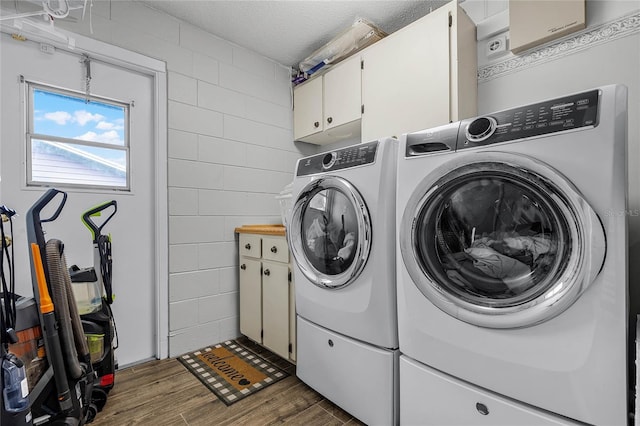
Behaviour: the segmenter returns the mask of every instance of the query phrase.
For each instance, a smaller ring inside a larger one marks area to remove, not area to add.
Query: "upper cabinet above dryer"
[[[433,127],[477,115],[477,62],[475,25],[455,0],[429,14],[350,57],[325,73],[299,86],[294,89],[294,140],[320,144],[332,143],[347,138],[367,142],[381,138]]]
[[[386,136],[400,137],[402,133],[412,132],[441,125],[477,115],[477,57],[475,25],[462,9],[453,1],[435,10],[431,13],[380,41],[362,53],[364,64],[362,75],[362,96],[364,107],[362,118],[362,140],[367,141]]]
[[[295,88],[294,93],[294,136],[296,140],[318,144],[323,144],[337,142],[343,139],[358,137],[360,133],[361,103],[361,64],[359,56],[354,55],[334,67],[323,75],[315,78]]]

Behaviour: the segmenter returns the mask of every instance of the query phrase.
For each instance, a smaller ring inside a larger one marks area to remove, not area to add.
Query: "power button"
[[[329,169],[335,164],[337,157],[337,156],[336,152],[330,152],[332,153],[328,153],[323,157],[322,161],[322,165],[325,170]]]
[[[497,125],[497,121],[493,117],[487,116],[477,118],[468,124],[466,128],[466,137],[469,141],[474,142],[479,142],[483,141],[487,139],[495,132]]]

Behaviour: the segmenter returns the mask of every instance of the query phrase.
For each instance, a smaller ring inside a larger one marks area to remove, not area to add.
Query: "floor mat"
[[[288,376],[288,374],[268,361],[249,350],[234,340],[229,340],[194,352],[181,355],[177,359],[208,388],[227,405],[234,403]]]

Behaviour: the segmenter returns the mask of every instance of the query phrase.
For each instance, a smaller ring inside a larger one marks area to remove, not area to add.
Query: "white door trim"
[[[157,204],[155,210],[155,231],[156,235],[154,251],[156,281],[156,309],[155,313],[156,331],[156,358],[161,359],[168,358],[168,335],[169,331],[168,302],[168,197],[167,190],[168,186],[167,117],[167,74],[165,62],[87,37],[56,28],[55,32],[70,37],[75,41],[74,49],[60,38],[36,30],[32,32],[27,25],[20,32],[34,41],[50,44],[59,49],[78,54],[85,53],[96,59],[148,75],[154,79],[154,117],[155,121],[154,132],[156,149],[154,193]],[[0,31],[10,34],[16,32],[8,25],[3,23],[0,27]]]

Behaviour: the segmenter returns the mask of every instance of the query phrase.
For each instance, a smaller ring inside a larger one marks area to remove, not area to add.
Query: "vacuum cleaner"
[[[50,424],[76,426],[91,422],[97,413],[97,407],[90,401],[96,375],[92,367],[89,350],[78,312],[64,253],[64,245],[61,240],[51,239],[45,242],[43,224],[55,221],[59,217],[67,198],[67,194],[53,188],[46,191],[26,213],[27,237],[30,249],[31,271],[33,291],[42,333],[43,351],[47,364],[46,370],[30,390],[29,399],[32,422],[35,425]],[[41,218],[41,212],[45,209],[54,211],[50,217],[45,219]],[[56,208],[48,207],[55,199],[60,200]]]
[[[113,200],[91,208],[82,214],[82,221],[91,233],[94,253],[94,266],[82,269],[74,264],[69,270],[72,285],[80,313],[83,330],[87,338],[93,368],[97,375],[97,380],[94,384],[91,400],[100,412],[106,403],[108,394],[113,387],[117,365],[115,357],[115,350],[117,346],[117,335],[114,317],[111,308],[114,298],[112,287],[112,268],[111,237],[102,233],[103,228],[113,217],[117,211],[117,202]],[[99,226],[94,219],[101,216],[106,217]]]
[[[0,385],[2,390],[0,400],[0,424],[15,426],[32,425],[32,419],[29,401],[29,390],[24,357],[18,355],[28,355],[22,346],[19,351],[13,350],[19,344],[23,337],[21,331],[24,325],[18,323],[18,311],[22,311],[24,298],[15,295],[15,273],[13,261],[14,252],[12,243],[13,225],[12,218],[17,212],[4,206],[0,206],[0,277],[2,292],[0,299]],[[10,233],[6,233],[4,225],[7,221],[10,226]],[[38,323],[36,312],[35,324]]]

